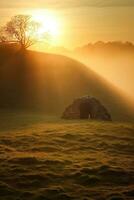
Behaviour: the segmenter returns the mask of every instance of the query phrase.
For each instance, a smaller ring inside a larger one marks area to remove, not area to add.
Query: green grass
[[[130,123],[123,123],[103,122],[76,120],[61,120],[60,117],[52,116],[46,116],[40,113],[12,112],[1,112],[0,119],[0,200],[63,200],[81,200],[86,199],[91,200],[116,199],[133,199],[134,191],[134,172],[133,161],[134,151],[133,147],[134,143],[134,125]]]

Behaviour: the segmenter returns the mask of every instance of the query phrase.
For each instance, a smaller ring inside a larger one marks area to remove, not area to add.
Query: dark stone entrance
[[[80,119],[89,119],[91,117],[90,114],[90,107],[89,103],[85,102],[83,103],[81,103],[80,106]]]

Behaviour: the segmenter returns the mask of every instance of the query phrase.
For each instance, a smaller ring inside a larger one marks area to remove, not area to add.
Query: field
[[[24,113],[20,112],[16,113],[1,111],[0,118],[0,200],[106,200],[134,200],[134,125],[130,123],[121,123],[113,122],[109,123],[90,121],[64,121],[57,117],[47,116],[38,113]]]

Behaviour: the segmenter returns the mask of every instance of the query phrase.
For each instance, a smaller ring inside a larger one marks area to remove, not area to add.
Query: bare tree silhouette
[[[10,21],[4,26],[0,28],[0,42],[2,43],[6,42],[7,43],[18,43],[22,49],[26,49],[33,45],[37,42],[38,42],[37,32],[40,25],[40,24],[32,20],[32,17],[29,15],[18,15],[13,17],[12,17]]]

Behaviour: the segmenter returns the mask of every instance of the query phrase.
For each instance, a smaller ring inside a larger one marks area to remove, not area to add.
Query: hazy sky
[[[134,42],[134,0],[0,0],[0,23],[1,23],[8,18],[13,15],[20,13],[27,12],[31,12],[31,9],[46,9],[51,11],[56,16],[60,23],[60,28],[61,33],[60,38],[57,39],[59,45],[63,45],[67,47],[73,47],[77,46],[82,45],[89,42],[94,42],[100,40],[106,41],[111,40],[120,40],[124,41],[128,40]]]
[[[65,1],[59,0],[28,0],[30,1],[24,0],[9,0],[11,1],[5,0],[1,0],[1,7],[5,8],[10,7],[22,7],[20,6],[28,7],[26,6],[32,7],[36,6],[41,7],[41,6],[48,7],[61,7],[59,8],[68,7],[80,7],[84,6],[95,7],[99,7],[118,6],[134,6],[134,0],[63,0]]]

